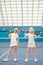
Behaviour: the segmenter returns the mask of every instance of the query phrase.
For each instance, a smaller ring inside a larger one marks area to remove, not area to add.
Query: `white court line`
[[[0,56],[0,59],[5,56],[8,52],[7,50],[5,53]]]

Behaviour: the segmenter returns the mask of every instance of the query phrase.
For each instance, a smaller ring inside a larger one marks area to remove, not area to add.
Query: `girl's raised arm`
[[[9,35],[9,38],[11,38],[11,32]]]
[[[41,36],[39,35],[34,35],[35,38],[39,38]]]
[[[42,32],[41,31],[39,35],[34,35],[35,38],[39,38],[41,36]]]
[[[29,33],[25,33],[24,36],[25,37],[29,36]]]

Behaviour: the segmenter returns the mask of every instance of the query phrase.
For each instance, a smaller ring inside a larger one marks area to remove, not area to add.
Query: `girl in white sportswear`
[[[17,38],[18,40],[18,32],[17,34],[18,30],[19,29],[15,28],[13,33],[10,33],[9,35],[11,39],[10,48],[9,48],[7,56],[4,60],[4,61],[8,61],[8,59],[10,55],[13,48],[14,48],[14,61],[17,61],[17,55],[18,43]]]
[[[34,59],[36,63],[37,61],[37,60],[35,48],[36,47],[34,39],[36,37],[37,38],[41,35],[36,36],[34,32],[34,30],[35,29],[31,28],[30,27],[29,32],[27,35],[25,32],[25,37],[28,36],[29,41],[28,42],[28,46],[26,55],[25,62],[28,62],[28,54],[30,53],[30,49],[31,47],[34,55]]]

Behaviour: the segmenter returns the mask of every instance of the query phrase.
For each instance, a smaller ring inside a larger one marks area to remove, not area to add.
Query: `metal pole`
[[[32,0],[32,27],[34,22],[33,21],[33,14],[34,4],[34,0]]]
[[[11,0],[10,1],[10,5],[11,15],[12,25],[13,27],[13,19],[12,16],[13,18],[12,12],[11,1]]]
[[[21,6],[22,18],[22,27],[23,25],[23,0],[21,0]]]
[[[38,2],[38,9],[37,20],[37,24],[38,26],[38,22],[39,12],[40,0]]]
[[[2,7],[1,0],[0,1],[0,9],[2,17],[3,25],[4,26],[5,26],[4,19],[3,12],[2,11]]]
[[[6,13],[7,24],[8,26],[8,18],[7,13],[6,4],[5,0],[4,0],[4,4]]]
[[[16,9],[17,21],[17,27],[18,25],[18,16],[17,5],[17,0],[15,0],[16,5]]]

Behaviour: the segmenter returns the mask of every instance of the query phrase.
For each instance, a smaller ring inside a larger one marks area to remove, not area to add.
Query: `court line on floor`
[[[5,56],[8,52],[7,50],[5,53],[0,56],[0,59]]]

